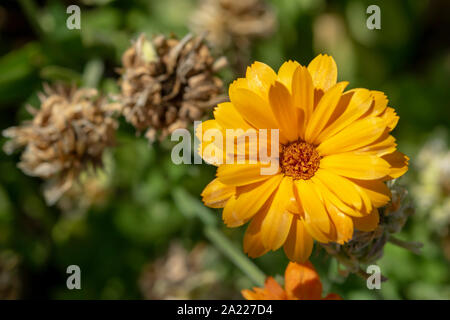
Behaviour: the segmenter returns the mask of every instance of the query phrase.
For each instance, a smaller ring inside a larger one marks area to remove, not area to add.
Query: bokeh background
[[[227,229],[220,222],[220,212],[213,211],[212,232],[200,215],[199,194],[214,175],[214,167],[206,165],[174,165],[170,160],[171,141],[150,145],[144,137],[136,137],[134,128],[121,120],[117,146],[105,154],[105,169],[96,176],[83,178],[83,195],[68,196],[56,206],[47,206],[42,195],[42,181],[25,175],[16,166],[21,153],[10,156],[0,151],[0,298],[105,299],[143,299],[187,298],[240,299],[240,289],[253,286],[252,280],[212,240],[224,235],[239,252],[245,228]],[[383,274],[390,279],[378,290],[368,290],[363,279],[355,275],[344,277],[339,274],[337,262],[318,250],[313,251],[312,261],[321,275],[325,291],[338,293],[345,299],[450,299],[450,153],[448,143],[450,112],[450,2],[446,0],[375,1],[355,0],[332,1],[320,0],[268,0],[276,16],[277,26],[272,34],[252,41],[246,53],[248,61],[260,60],[277,69],[285,60],[294,59],[305,65],[318,53],[329,53],[338,64],[339,78],[350,81],[350,87],[362,87],[384,91],[401,119],[394,133],[400,150],[411,157],[410,170],[400,181],[409,191],[409,200],[417,210],[397,238],[424,243],[419,256],[391,244],[386,244],[384,257],[379,262]],[[0,130],[30,119],[24,105],[39,105],[37,97],[43,82],[62,82],[94,85],[106,93],[118,93],[116,68],[121,66],[120,58],[133,39],[143,32],[150,36],[157,33],[183,35],[188,32],[192,15],[200,3],[194,0],[157,0],[6,1],[0,3]],[[266,274],[281,280],[287,261],[281,249],[252,261]],[[82,290],[67,290],[66,285],[66,267],[72,264],[80,265],[82,273]],[[375,3],[381,7],[381,30],[366,29],[366,7]],[[68,30],[66,9],[71,3],[81,6],[81,30]],[[227,84],[243,70],[241,65],[220,73]],[[1,137],[0,146],[7,140]],[[233,53],[227,52],[233,62]]]

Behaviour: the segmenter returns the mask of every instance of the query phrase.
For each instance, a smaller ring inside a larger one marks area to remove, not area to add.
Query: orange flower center
[[[280,160],[281,170],[284,175],[293,177],[295,181],[300,179],[307,180],[314,176],[319,167],[321,157],[314,147],[314,146],[303,141],[298,140],[298,141],[291,142],[286,145],[282,145],[280,156]]]

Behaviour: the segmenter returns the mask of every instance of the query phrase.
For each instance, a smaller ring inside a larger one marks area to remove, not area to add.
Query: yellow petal
[[[362,200],[353,183],[347,179],[339,175],[334,173],[327,170],[320,170],[320,168],[312,179],[315,182],[317,178],[325,186],[336,196],[341,200],[351,206],[357,209],[361,209],[362,205]]]
[[[264,219],[267,213],[268,208],[270,205],[268,202],[258,213],[251,221],[245,233],[243,243],[243,247],[244,251],[249,257],[254,258],[258,257],[268,252],[270,249],[265,248],[262,242],[262,237],[261,226]]]
[[[375,116],[379,115],[383,112],[384,112],[387,106],[388,102],[388,100],[386,96],[383,92],[371,90],[370,93],[373,98],[374,102],[373,105],[373,109],[371,113],[371,116]]]
[[[356,121],[338,133],[324,141],[316,150],[323,156],[337,153],[341,153],[355,150],[368,145],[382,135],[386,127],[386,123],[383,119],[374,117],[376,118],[368,118]]]
[[[297,67],[301,65],[296,61],[289,60],[289,61],[283,63],[279,70],[278,71],[278,81],[279,81],[284,84],[289,91],[292,92],[292,81],[294,73],[297,68]]]
[[[237,110],[231,102],[225,102],[218,104],[214,111],[214,116],[216,121],[222,128],[241,129],[245,131],[252,128],[244,119]]]
[[[328,91],[323,95],[313,113],[307,125],[305,133],[305,139],[307,142],[315,144],[316,138],[319,136],[323,129],[327,124],[341,97],[343,91],[348,84],[348,82],[340,82],[334,86]]]
[[[289,233],[293,217],[293,214],[287,211],[287,206],[293,196],[293,186],[292,179],[283,178],[274,196],[274,198],[270,206],[267,214],[262,224],[261,230],[263,235],[262,239],[264,247],[272,250],[276,250],[284,244]]]
[[[330,233],[331,229],[330,220],[325,208],[324,204],[316,191],[313,182],[309,180],[296,180],[295,183],[299,198],[303,207],[306,222],[315,226],[319,229],[325,234]]]
[[[348,241],[352,238],[353,234],[353,223],[352,218],[348,216],[342,212],[336,207],[330,203],[327,202],[327,210],[332,221],[334,225],[336,234],[336,238],[334,241],[340,244],[342,244]]]
[[[255,164],[224,164],[219,167],[217,171],[217,177],[219,180],[221,182],[228,185],[240,186],[249,184],[269,179],[272,175],[265,175],[261,174],[261,169],[265,167],[269,167],[269,165]]]
[[[372,212],[370,214],[360,218],[353,217],[353,222],[356,229],[362,231],[369,232],[375,230],[378,225],[379,221],[379,214],[377,209],[373,208]]]
[[[214,179],[207,185],[201,194],[204,204],[209,207],[216,208],[220,208],[224,207],[227,200],[231,198],[235,193],[237,189],[233,186],[229,186],[222,183],[217,179]]]
[[[369,109],[372,104],[373,100],[369,90],[365,89],[353,89],[343,94],[339,102],[335,112],[332,117],[331,122],[322,132],[318,137],[316,141],[320,143],[331,137],[341,130],[343,129],[363,115]]]
[[[399,120],[399,118],[393,108],[388,107],[385,111],[380,117],[384,119],[385,120],[390,131],[392,131],[396,126]]]
[[[235,214],[234,207],[236,203],[236,199],[235,195],[232,197],[227,201],[225,206],[223,210],[222,217],[223,220],[226,225],[231,228],[238,227],[246,223],[249,219],[245,220]]]
[[[326,91],[335,85],[337,81],[337,68],[336,64],[334,60],[331,56],[325,55],[320,54],[310,62],[308,66],[308,70],[312,77],[313,83],[316,89],[320,89]]]
[[[390,166],[390,170],[388,178],[390,179],[394,179],[399,177],[403,175],[408,169],[409,157],[402,153],[398,151],[393,152],[393,153],[382,156],[383,159],[388,162]]]
[[[292,82],[292,93],[293,105],[299,109],[303,111],[299,114],[302,118],[299,119],[299,127],[298,131],[300,137],[304,140],[305,129],[314,109],[314,88],[311,76],[307,68],[302,66],[300,66],[295,70]]]
[[[297,116],[297,108],[293,107],[291,96],[287,88],[280,82],[276,81],[274,85],[269,89],[269,99],[271,108],[279,127],[281,131],[284,135],[289,141],[294,141],[298,139],[297,130],[298,123]]]
[[[306,262],[311,254],[313,247],[313,240],[311,236],[307,231],[303,224],[302,220],[298,217],[294,217],[292,223],[290,231],[287,239],[284,245],[284,250],[287,256],[290,261],[299,262]]]
[[[386,175],[390,173],[390,167],[388,162],[379,157],[372,155],[366,155],[351,153],[342,153],[327,156],[320,160],[320,168],[322,168],[332,172],[346,177],[367,180],[377,179],[385,177]]]
[[[391,153],[395,151],[397,146],[395,138],[391,135],[390,135],[388,130],[384,130],[386,131],[376,140],[370,144],[364,147],[363,147],[356,151],[358,153],[368,153],[382,157],[381,156]]]
[[[263,98],[267,97],[268,91],[273,82],[277,79],[277,76],[273,69],[267,65],[261,62],[255,61],[251,66],[247,68],[246,74],[246,78],[248,82],[249,89],[259,94]]]
[[[267,202],[269,198],[272,194],[278,187],[283,177],[281,174],[278,174],[265,181],[256,183],[251,185],[242,187],[238,187],[237,194],[237,200],[233,208],[232,215],[236,217],[242,221],[246,221],[250,218],[254,216],[263,206]]]
[[[377,208],[384,206],[389,202],[391,197],[391,193],[389,189],[385,183],[380,180],[365,180],[349,179],[354,183],[358,185],[369,197],[373,205]]]
[[[277,128],[277,123],[276,125],[275,119],[268,102],[252,91],[247,89],[237,88],[231,83],[229,90],[230,99],[232,103],[244,119],[254,127],[260,129],[264,129]]]
[[[223,151],[224,144],[225,140],[224,139],[223,128],[219,125],[217,121],[213,120],[208,120],[201,123],[201,125],[196,128],[196,135],[200,142],[197,152],[207,163],[212,164],[217,166],[226,162],[226,155]],[[219,141],[215,140],[218,139]]]

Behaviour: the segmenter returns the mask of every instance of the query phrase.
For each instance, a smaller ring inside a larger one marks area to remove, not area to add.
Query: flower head
[[[147,138],[152,142],[158,137],[162,140],[175,130],[179,128],[185,128],[194,120],[200,120],[205,113],[218,103],[224,100],[222,94],[223,83],[213,74],[227,64],[225,58],[214,59],[201,37],[186,36],[181,40],[174,38],[167,38],[161,35],[156,37],[151,41],[142,34],[137,41],[125,52],[122,58],[123,66],[121,84],[121,93],[120,100],[123,105],[123,116],[139,131],[146,131]]]
[[[323,243],[335,242],[342,244],[352,239],[354,228],[375,229],[378,224],[378,208],[388,204],[391,195],[385,181],[399,177],[407,171],[408,157],[396,150],[395,140],[390,134],[399,119],[382,92],[359,89],[346,90],[347,82],[337,82],[337,67],[332,57],[320,54],[306,67],[292,61],[284,62],[277,74],[266,64],[256,62],[247,69],[246,77],[238,79],[231,84],[229,90],[230,102],[219,104],[214,113],[215,119],[204,122],[197,134],[202,143],[199,150],[204,160],[218,166],[217,177],[205,189],[202,194],[204,203],[210,207],[223,208],[223,220],[228,227],[238,227],[250,221],[244,239],[244,250],[253,258],[282,247],[291,261],[306,261],[311,253],[314,240]],[[222,139],[206,139],[203,134],[209,129],[226,136],[230,129],[239,129],[243,132],[256,131],[256,142],[235,138],[230,151]],[[267,155],[269,146],[277,145],[278,153],[271,155],[278,165],[274,174],[262,174],[268,163],[261,155],[262,149]],[[236,163],[236,150],[241,150],[246,163]],[[256,143],[259,148],[257,156],[251,151]],[[272,131],[279,132],[278,139],[273,138]],[[267,129],[271,134],[262,134]]]
[[[285,280],[284,289],[271,277],[267,277],[264,288],[253,288],[253,290],[242,290],[242,295],[248,300],[341,300],[341,297],[332,293],[323,298],[322,297],[322,285],[318,274],[311,263],[309,262],[302,264],[290,262],[285,271]]]
[[[30,107],[29,111],[34,117],[20,126],[6,129],[3,133],[4,137],[12,138],[4,146],[5,152],[10,153],[19,148],[24,148],[18,167],[25,173],[31,176],[36,176],[46,180],[44,195],[48,204],[54,204],[66,192],[71,188],[74,181],[78,179],[80,173],[89,167],[101,167],[104,149],[115,144],[115,134],[118,124],[112,114],[118,106],[110,104],[93,89],[71,89],[60,86],[51,87],[44,85],[45,94],[40,94],[41,108],[37,110]]]
[[[263,0],[203,0],[200,5],[191,18],[192,29],[197,32],[208,32],[207,39],[214,47],[225,49],[234,46],[238,48],[247,47],[253,38],[266,37],[274,32],[276,25],[276,17],[273,11]]]

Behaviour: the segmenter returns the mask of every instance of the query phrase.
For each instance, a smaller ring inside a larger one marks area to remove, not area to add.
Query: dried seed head
[[[181,40],[159,36],[150,41],[142,34],[138,39],[124,54],[122,58],[123,63],[120,100],[122,105],[122,112],[125,117],[139,132],[147,129],[146,136],[152,142],[157,136],[161,141],[177,128],[186,128],[192,121],[201,119],[205,112],[219,103],[225,101],[222,81],[213,74],[226,65],[226,61],[223,57],[215,60],[201,37],[186,36]]]
[[[91,166],[95,168],[102,165],[102,155],[105,148],[113,145],[117,123],[112,114],[118,105],[108,104],[104,98],[98,96],[97,89],[83,89],[67,88],[60,86],[51,87],[44,85],[44,93],[40,94],[41,108],[37,110],[29,107],[29,112],[34,116],[31,121],[24,122],[21,126],[9,128],[3,131],[3,135],[12,139],[3,145],[5,152],[10,153],[19,148],[24,148],[18,167],[25,173],[31,176],[39,177],[46,180],[44,188],[44,195],[48,204],[54,204],[70,188],[81,172]]]
[[[374,231],[366,232],[355,230],[352,240],[342,245],[336,243],[320,244],[329,254],[337,259],[346,269],[341,271],[345,276],[349,273],[356,273],[366,277],[367,275],[362,267],[373,263],[383,256],[384,247],[388,241],[418,254],[422,244],[414,242],[404,242],[393,237],[393,234],[400,232],[407,220],[415,211],[406,198],[407,190],[394,183],[389,185],[392,195],[392,201],[386,206],[378,209],[380,216],[380,221],[378,226]]]
[[[165,256],[146,266],[142,272],[139,281],[139,285],[144,298],[149,299],[194,299],[215,298],[220,299],[227,295],[222,282],[221,276],[210,268],[211,261],[218,260],[214,251],[203,243],[198,244],[189,252],[177,242],[173,242],[169,248],[168,252]],[[220,286],[222,290],[216,290]]]
[[[247,47],[253,38],[266,37],[271,35],[274,31],[276,27],[276,17],[273,11],[261,0],[203,0],[191,19],[191,25],[194,32],[208,32],[207,39],[213,46],[222,49],[226,49],[232,46],[241,47]]]

